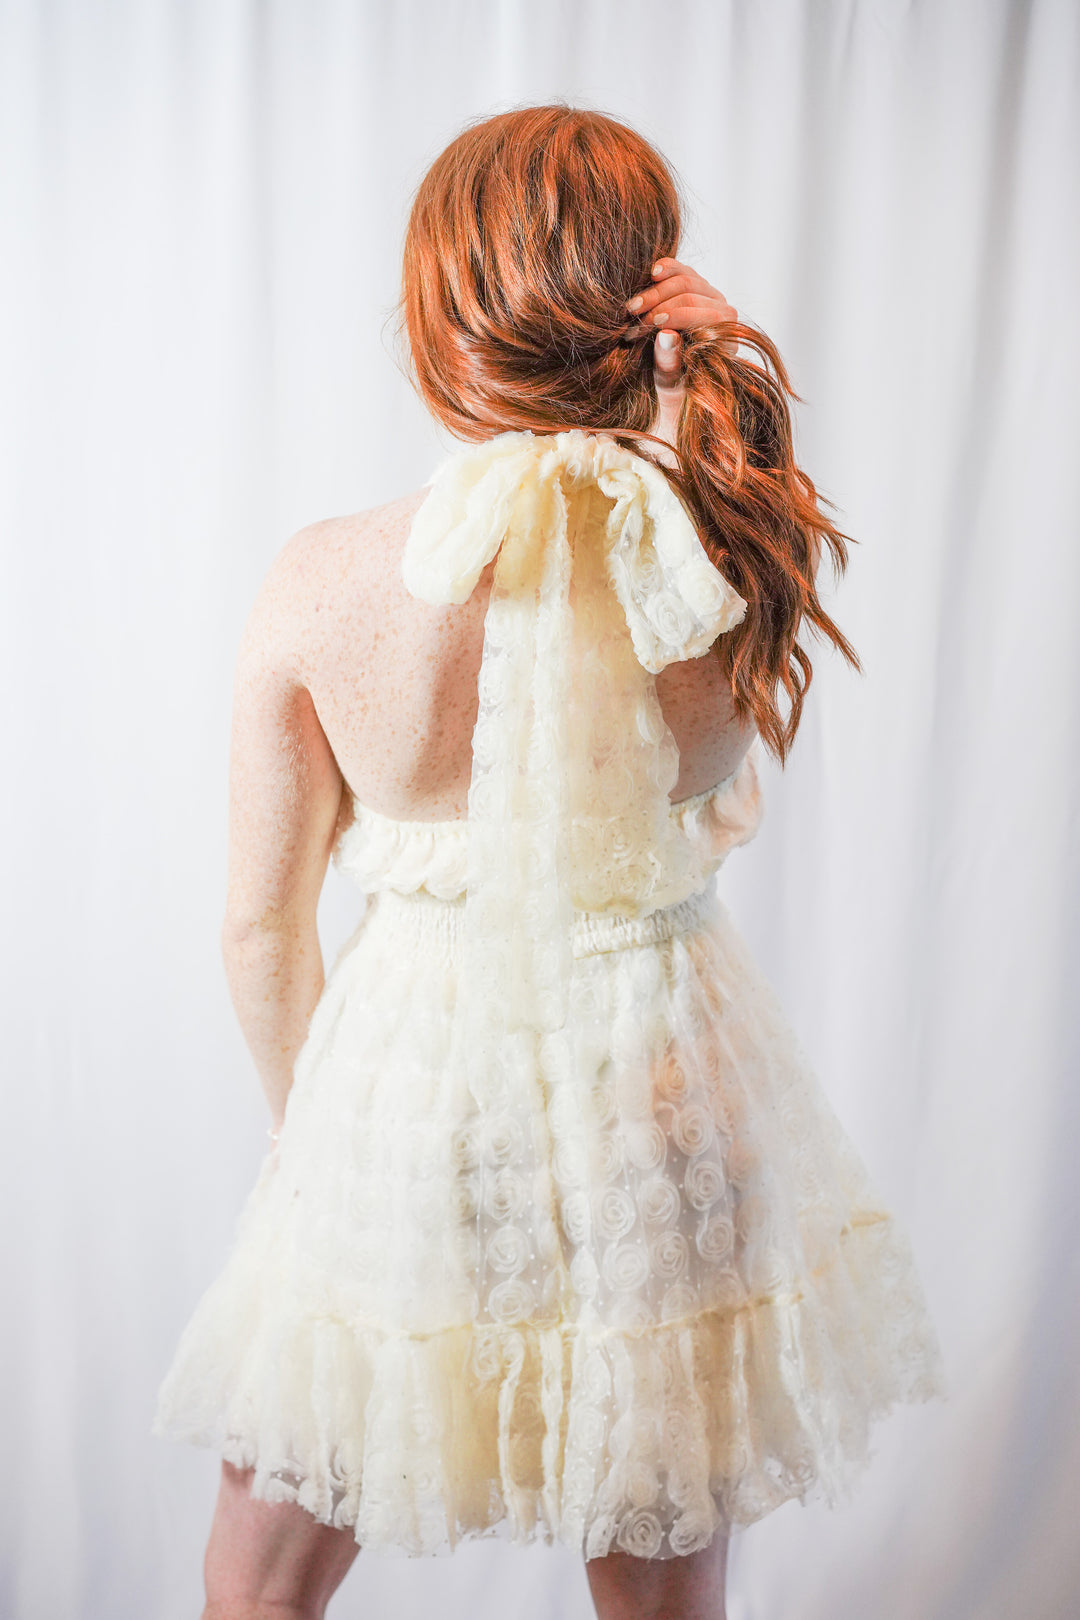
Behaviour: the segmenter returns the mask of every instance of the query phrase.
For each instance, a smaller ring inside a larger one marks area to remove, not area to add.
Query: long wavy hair
[[[658,410],[651,340],[633,336],[625,301],[652,283],[651,267],[659,257],[677,257],[682,225],[679,182],[664,157],[633,129],[599,112],[555,103],[519,108],[467,125],[431,165],[415,193],[406,230],[397,328],[407,339],[406,371],[431,412],[457,438],[474,442],[511,429],[553,434],[571,427],[604,432],[658,466],[681,497],[711,558],[749,605],[742,623],[713,643],[741,721],[752,719],[767,749],[783,766],[798,728],[813,665],[797,638],[804,622],[860,670],[857,654],[819,601],[814,581],[823,543],[831,550],[837,578],[847,566],[847,537],[822,514],[813,481],[794,463],[789,397],[798,401],[774,343],[758,329],[739,320],[682,332],[685,397],[677,428],[677,468],[664,467],[639,441],[664,442],[651,432]],[[757,358],[727,351],[733,339]],[[786,716],[777,702],[781,689],[788,697]]]

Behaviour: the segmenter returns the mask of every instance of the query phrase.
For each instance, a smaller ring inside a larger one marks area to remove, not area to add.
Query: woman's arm
[[[221,937],[224,964],[234,1006],[268,1101],[275,1129],[280,1125],[293,1075],[293,1066],[324,984],[324,968],[316,928],[316,909],[333,842],[343,788],[342,776],[308,694],[296,671],[296,650],[302,629],[307,569],[295,565],[304,548],[298,536],[279,556],[259,594],[243,634],[236,667],[230,756],[227,902]]]

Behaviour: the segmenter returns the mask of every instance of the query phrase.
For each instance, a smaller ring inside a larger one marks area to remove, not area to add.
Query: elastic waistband
[[[706,888],[680,901],[639,917],[591,911],[576,911],[573,928],[573,954],[577,958],[655,944],[706,924],[715,914],[719,901],[712,881]],[[465,897],[444,900],[423,890],[406,894],[384,889],[368,896],[371,917],[401,922],[438,941],[445,950],[452,952],[463,938]]]
[[[658,943],[705,924],[715,913],[717,902],[715,887],[711,882],[706,888],[678,902],[640,917],[585,911],[575,913],[573,940],[574,956],[580,957]]]

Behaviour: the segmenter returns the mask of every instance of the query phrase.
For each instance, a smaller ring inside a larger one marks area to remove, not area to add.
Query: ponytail
[[[797,638],[804,619],[858,671],[862,668],[854,648],[823,608],[814,584],[823,542],[831,552],[837,578],[846,570],[850,537],[842,533],[821,512],[820,503],[835,510],[795,462],[788,397],[797,400],[776,347],[764,333],[738,322],[682,332],[685,397],[677,428],[677,466],[661,468],[685,504],[712,560],[749,605],[744,620],[714,643],[740,719],[752,719],[766,747],[783,766],[797,731],[812,673],[811,660]],[[761,364],[731,354],[726,346],[734,339],[761,355]],[[776,697],[781,687],[788,697],[787,714],[783,715]]]
[[[796,400],[778,353],[764,333],[736,322],[684,331],[685,398],[677,431],[678,464],[673,471],[637,440],[662,442],[650,431],[657,405],[652,342],[628,338],[626,301],[648,282],[655,258],[675,253],[682,232],[677,182],[665,159],[635,130],[598,112],[555,103],[501,113],[466,127],[437,158],[416,189],[406,233],[399,319],[416,388],[436,418],[458,438],[476,442],[500,431],[603,431],[654,462],[677,491],[714,562],[749,605],[743,622],[718,638],[711,653],[720,659],[740,719],[752,719],[767,749],[783,764],[794,740],[813,669],[797,638],[803,619],[859,669],[854,649],[822,608],[813,583],[823,541],[829,546],[839,575],[847,565],[846,540],[820,511],[815,486],[795,464],[787,395]],[[760,355],[760,363],[728,353],[731,338]],[[777,701],[781,688],[789,700],[786,716]]]

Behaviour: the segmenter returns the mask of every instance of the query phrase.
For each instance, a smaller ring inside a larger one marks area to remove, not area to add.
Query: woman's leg
[[[325,1608],[359,1551],[353,1532],[324,1525],[294,1503],[271,1504],[250,1497],[251,1470],[241,1471],[223,1460],[220,1490],[205,1555],[204,1572],[207,1602],[202,1620],[322,1620]]]
[[[708,1546],[694,1553],[668,1560],[649,1560],[617,1550],[603,1557],[587,1560],[585,1566],[592,1597],[599,1620],[725,1620],[725,1593],[728,1539],[727,1529],[721,1528]]]

